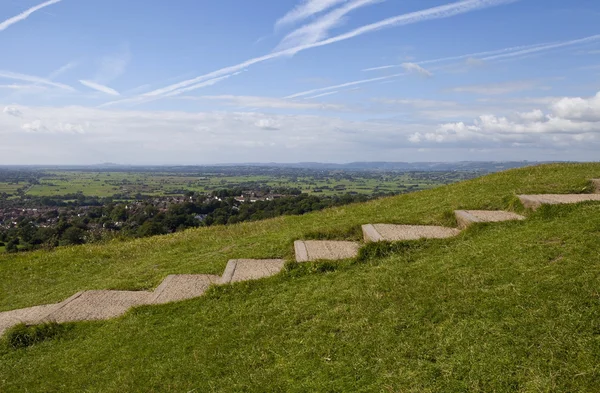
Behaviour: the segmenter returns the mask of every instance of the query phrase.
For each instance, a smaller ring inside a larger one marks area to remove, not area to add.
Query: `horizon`
[[[0,85],[0,165],[97,165],[106,161],[138,166],[157,165],[197,166],[224,163],[299,163],[517,161],[597,161],[600,148],[600,31],[597,27],[600,3],[593,0],[576,0],[566,3],[554,0],[294,0],[247,2],[236,0],[203,3],[181,0],[176,7],[163,2],[121,1],[22,0],[0,4]]]

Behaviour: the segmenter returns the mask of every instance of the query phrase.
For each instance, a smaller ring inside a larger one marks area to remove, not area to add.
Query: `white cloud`
[[[570,98],[564,98],[554,103],[551,107],[554,114],[559,117],[571,120],[580,120],[585,121],[600,122],[600,92],[595,96],[588,99],[578,97]]]
[[[3,109],[3,113],[6,114],[17,117],[22,117],[22,112],[17,108],[8,106]]]
[[[422,76],[427,77],[431,77],[434,75],[429,71],[427,70],[415,63],[405,63],[401,66],[409,73],[416,73]]]
[[[260,119],[258,120],[253,124],[257,127],[261,129],[268,130],[277,130],[281,127],[277,120],[267,118],[265,119]]]
[[[85,86],[90,88],[104,93],[110,95],[116,96],[120,96],[119,92],[111,88],[92,81],[83,80],[79,80],[79,82]]]
[[[0,157],[0,164],[35,163],[94,163],[107,161],[126,163],[205,163],[277,161],[290,162],[312,159],[324,161],[351,161],[361,158],[366,160],[381,157],[384,152],[409,146],[405,139],[411,131],[422,129],[418,126],[408,126],[365,121],[359,122],[330,117],[301,115],[280,115],[251,112],[197,112],[105,110],[81,107],[29,107],[14,105],[15,109],[22,113],[22,117],[0,116],[0,137],[3,141]]]
[[[577,147],[581,149],[600,149],[600,92],[592,98],[566,97],[552,104],[545,112],[539,109],[523,113],[517,113],[511,116],[481,115],[470,124],[463,122],[442,124],[433,131],[423,133],[419,132],[413,134],[409,137],[409,141],[415,144],[460,144],[465,145],[472,144],[480,147],[501,146],[516,146]]]
[[[0,23],[0,32],[6,29],[14,24],[27,19],[30,15],[39,10],[54,4],[61,2],[63,0],[50,0],[33,7],[32,7],[25,11],[19,14]]]
[[[280,57],[287,56],[309,49],[329,45],[383,29],[396,26],[400,26],[438,19],[448,18],[462,14],[501,5],[513,3],[520,0],[464,0],[458,2],[392,17],[378,22],[363,26],[346,33],[342,34],[317,42],[292,48],[251,59],[233,66],[223,68],[204,75],[164,87],[145,94],[144,96],[160,97],[173,91],[195,84],[225,75],[237,72],[253,65]]]

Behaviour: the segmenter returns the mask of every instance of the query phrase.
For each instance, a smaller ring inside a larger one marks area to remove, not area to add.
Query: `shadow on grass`
[[[58,339],[63,337],[73,328],[73,324],[60,324],[52,322],[42,324],[29,326],[25,324],[19,324],[9,329],[5,334],[4,343],[8,349],[16,350],[33,346],[48,340]]]

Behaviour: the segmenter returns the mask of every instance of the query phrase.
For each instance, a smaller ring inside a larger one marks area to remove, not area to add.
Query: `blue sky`
[[[126,164],[199,164],[245,162],[455,161],[464,160],[600,160],[600,3],[596,0],[297,0],[142,1],[136,0],[3,0],[0,7],[0,164],[91,164],[109,161]]]

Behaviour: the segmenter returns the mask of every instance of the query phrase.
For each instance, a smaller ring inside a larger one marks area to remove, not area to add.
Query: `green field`
[[[6,193],[10,195],[16,194],[17,190],[22,187],[23,187],[23,184],[20,185],[0,182],[0,194],[5,193]]]
[[[528,215],[527,221],[475,226],[452,240],[411,242],[367,247],[359,260],[336,263],[290,264],[288,271],[270,279],[216,288],[203,298],[157,307],[143,307],[113,321],[71,324],[61,336],[25,349],[0,348],[0,391],[85,391],[92,392],[153,391],[238,392],[293,391],[338,392],[567,392],[596,392],[600,382],[600,296],[600,203],[590,203],[573,206],[546,207]],[[229,226],[196,229],[161,237],[0,256],[0,311],[59,301],[82,289],[153,289],[168,273],[221,273],[229,258],[292,258],[294,239],[306,238],[358,239],[361,223],[454,224],[453,209],[506,209],[524,212],[515,195],[522,193],[578,193],[592,190],[588,179],[600,177],[600,164],[552,165],[514,170],[435,189],[308,214]]]
[[[58,196],[70,194],[82,193],[87,196],[110,197],[116,195],[134,196],[138,194],[159,196],[173,194],[180,194],[186,191],[206,193],[225,188],[246,188],[251,189],[259,186],[275,188],[298,188],[304,193],[324,195],[338,195],[348,193],[371,194],[379,192],[394,193],[428,189],[457,180],[455,173],[445,180],[442,175],[425,176],[406,173],[391,173],[378,175],[355,173],[349,175],[335,172],[325,175],[306,176],[284,175],[237,175],[211,174],[183,175],[179,173],[160,173],[57,171],[59,172],[44,172],[38,183],[30,187],[26,184],[17,185],[0,182],[0,191],[12,195],[16,194],[18,188],[25,186],[27,196]]]

